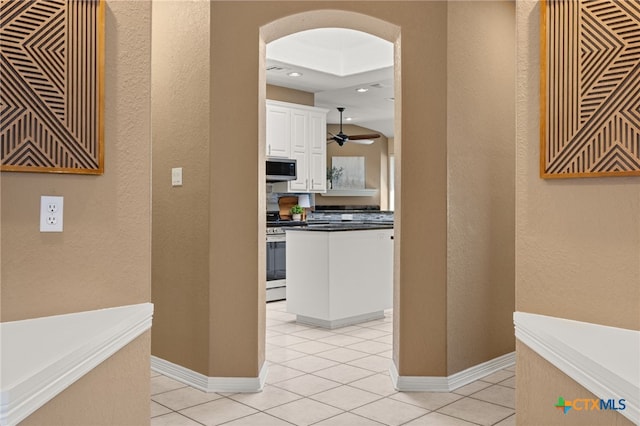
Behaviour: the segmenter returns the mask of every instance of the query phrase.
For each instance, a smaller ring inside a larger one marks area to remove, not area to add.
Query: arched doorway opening
[[[342,28],[360,31],[380,38],[394,44],[394,97],[396,101],[394,105],[394,116],[395,140],[399,143],[400,136],[401,108],[400,96],[401,90],[400,71],[401,67],[399,50],[400,46],[400,28],[395,25],[373,17],[358,13],[339,10],[316,10],[284,17],[265,25],[260,28],[259,54],[259,100],[260,110],[259,114],[260,146],[265,146],[265,110],[267,77],[266,77],[266,45],[275,40],[303,31],[321,28]],[[261,321],[261,328],[258,332],[261,337],[261,342],[265,342],[265,321]],[[399,293],[399,280],[394,277],[394,295]],[[395,259],[399,259],[399,242],[397,239],[395,250]],[[399,193],[393,203],[397,209],[400,205],[400,198]],[[394,305],[394,316],[399,314],[399,305]],[[397,162],[401,161],[399,155],[393,157]],[[397,343],[393,353],[398,353]],[[388,205],[386,199],[384,205]],[[387,163],[382,166],[387,167]],[[393,180],[390,185],[394,185]]]

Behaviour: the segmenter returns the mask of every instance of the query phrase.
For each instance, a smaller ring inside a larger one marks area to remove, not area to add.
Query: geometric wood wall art
[[[548,0],[541,3],[541,138],[540,175],[545,178],[640,175],[640,0],[615,1],[611,0]]]
[[[102,0],[1,0],[0,20],[0,170],[9,171],[102,174],[104,170],[103,113],[104,55],[104,4]]]

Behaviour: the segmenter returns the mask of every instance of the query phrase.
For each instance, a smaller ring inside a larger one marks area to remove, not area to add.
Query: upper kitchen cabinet
[[[326,164],[327,160],[326,149],[327,144],[326,139],[326,121],[327,109],[320,111],[313,111],[309,112],[309,154],[308,158],[309,174],[309,190],[315,192],[325,192],[327,188],[326,171]]]
[[[291,111],[289,108],[267,102],[266,111],[266,156],[272,157],[290,158],[291,132]]]
[[[278,192],[326,192],[326,117],[328,110],[324,109],[275,101],[267,101],[267,156],[285,157],[297,160],[297,180],[275,184],[274,189]],[[287,142],[287,147],[279,146],[277,151],[273,151],[278,143],[271,138],[278,137]],[[287,151],[287,155],[279,154]]]

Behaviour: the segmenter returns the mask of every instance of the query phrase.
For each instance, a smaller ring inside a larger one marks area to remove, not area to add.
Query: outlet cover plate
[[[40,232],[63,232],[63,208],[64,200],[62,196],[41,196],[40,217]]]

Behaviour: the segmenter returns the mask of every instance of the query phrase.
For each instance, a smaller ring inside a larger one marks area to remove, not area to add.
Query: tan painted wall
[[[365,157],[365,187],[379,189],[378,193],[374,196],[370,197],[341,197],[319,196],[315,197],[317,205],[379,205],[384,211],[388,206],[387,201],[388,197],[387,170],[387,138],[383,135],[379,138],[374,140],[374,144],[366,145],[347,143],[341,147],[336,143],[331,143],[327,145],[327,167],[332,166],[332,157],[337,156],[361,156]],[[343,125],[343,131],[348,135],[375,133],[373,130],[353,125]],[[335,135],[339,130],[339,125],[332,124],[327,126],[328,131]]]
[[[23,421],[19,426],[35,426],[52,425],[79,426],[148,425],[150,416],[149,401],[150,366],[149,361],[150,332],[146,332],[92,370]]]
[[[515,223],[515,163],[515,110],[514,106],[515,90],[515,3],[511,1],[485,1],[472,4],[465,2],[450,2],[448,12],[448,131],[447,140],[449,203],[447,314],[448,373],[454,373],[515,350],[512,319],[515,302]]]
[[[305,105],[314,106],[314,95],[313,93],[272,85],[266,85],[266,99]]]
[[[539,122],[538,118],[539,98],[539,7],[535,1],[518,2],[518,83],[517,172],[516,179],[517,201],[517,230],[516,252],[518,257],[517,310],[566,318],[631,329],[640,329],[640,181],[637,177],[546,180],[538,178],[539,154]],[[550,296],[559,292],[570,296],[569,300]]]
[[[281,25],[274,25],[262,32],[265,43],[286,34],[317,26],[345,26],[370,32],[389,40],[397,41],[397,30],[378,21],[355,17],[347,12],[360,12],[402,27],[402,58],[411,58],[402,72],[404,92],[399,85],[396,100],[401,128],[397,130],[396,141],[399,145],[401,133],[407,159],[401,171],[402,191],[417,195],[405,201],[406,210],[399,211],[399,219],[407,226],[408,234],[399,230],[396,241],[406,247],[407,256],[402,258],[398,269],[402,278],[402,289],[396,303],[401,331],[396,349],[396,359],[402,375],[440,375],[446,372],[445,288],[446,280],[446,149],[442,141],[446,140],[446,69],[440,65],[446,61],[446,4],[437,2],[213,2],[212,7],[212,98],[211,126],[217,130],[212,134],[211,183],[212,200],[224,199],[227,204],[244,206],[243,211],[211,208],[211,261],[212,281],[211,304],[212,344],[227,350],[212,357],[211,366],[229,372],[255,373],[260,363],[260,337],[257,333],[263,323],[264,307],[261,283],[264,272],[264,255],[262,245],[257,243],[264,230],[264,222],[260,219],[264,206],[263,183],[258,173],[264,159],[260,146],[264,131],[258,120],[262,118],[260,96],[265,96],[260,86],[246,83],[258,80],[260,67],[257,40],[260,26],[296,13],[322,8],[324,12],[313,17],[292,17]],[[255,174],[249,166],[239,174],[228,158],[241,159],[245,165],[257,165]],[[237,117],[243,117],[243,126],[236,125]],[[230,230],[229,222],[238,224]]]
[[[105,135],[105,174],[100,176],[60,175],[36,173],[2,173],[2,205],[1,228],[2,260],[1,294],[2,322],[145,302],[150,301],[151,261],[150,185],[151,171],[150,96],[151,2],[126,2],[109,0],[106,4]],[[90,373],[82,379],[81,388],[101,393],[103,397],[77,399],[82,391],[67,396],[65,391],[59,398],[64,401],[52,408],[46,423],[83,424],[88,415],[100,420],[103,413],[113,413],[114,407],[123,406],[127,419],[134,421],[149,418],[149,341],[147,336],[138,339],[99,368],[109,371],[108,379],[103,373]],[[64,232],[59,234],[39,233],[39,204],[41,195],[64,195]],[[122,372],[117,369],[127,366]]]
[[[211,107],[210,124],[212,129],[210,159],[210,208],[209,263],[210,267],[209,322],[211,328],[209,338],[209,375],[214,376],[235,376],[256,377],[264,360],[265,278],[266,273],[264,236],[265,184],[259,177],[264,171],[264,151],[261,147],[258,126],[259,111],[265,107],[258,100],[258,90],[265,96],[266,86],[258,86],[258,31],[255,22],[264,12],[254,9],[251,3],[213,2],[211,6],[211,22],[210,93]]]
[[[396,191],[401,202],[396,211],[395,307],[396,311],[394,357],[401,375],[420,376],[442,376],[448,373],[447,363],[462,365],[466,363],[447,356],[447,89],[446,63],[447,59],[447,3],[441,2],[212,2],[211,10],[209,193],[208,256],[209,261],[208,376],[256,376],[264,360],[264,230],[264,150],[264,104],[266,90],[259,53],[264,54],[264,47],[255,42],[261,35],[264,42],[308,28],[327,26],[343,26],[366,31],[397,43],[396,60],[398,77],[396,99],[397,127],[394,148],[397,165]],[[311,10],[323,10],[312,15],[292,16]],[[246,84],[263,78],[262,84]],[[476,349],[469,345],[466,350],[475,354]],[[398,28],[402,28],[402,42],[398,37]],[[261,27],[280,18],[286,18],[276,23]]]
[[[153,185],[152,280],[152,297],[155,307],[152,347],[153,355],[204,374],[208,374],[209,294],[209,154],[210,150],[209,51],[210,4],[208,0],[192,1],[162,1],[154,3],[152,33],[153,42],[152,63]],[[183,167],[183,187],[171,187],[171,171],[173,167]]]
[[[517,341],[516,346],[517,351],[516,374],[517,386],[522,386],[523,390],[521,393],[516,387],[517,396],[516,401],[516,420],[518,425],[573,426],[630,426],[634,424],[618,412],[608,410],[596,411],[581,411],[571,410],[565,415],[554,406],[559,396],[572,400],[580,398],[591,399],[600,399],[576,382],[520,341]]]
[[[587,179],[545,180],[539,178],[539,34],[540,4],[533,1],[518,1],[517,6],[517,78],[516,225],[516,310],[638,330],[640,325],[640,180],[636,178],[593,178]],[[539,401],[557,400],[558,392],[554,386],[535,388],[534,374],[518,374],[516,392],[518,424],[523,419],[531,420],[532,424],[553,424],[558,413],[543,411],[526,403],[534,390]],[[535,357],[522,345],[518,345],[518,370],[537,368]],[[564,375],[550,366],[535,371],[553,385],[564,382]]]
[[[213,376],[231,374],[212,372],[210,366],[211,352],[219,351],[219,345],[211,339],[209,326],[211,281],[215,281],[218,272],[209,266],[210,244],[209,221],[211,208],[218,210],[227,204],[226,199],[210,193],[210,146],[213,128],[209,126],[210,110],[210,55],[210,1],[165,1],[155,4],[153,10],[153,160],[154,166],[153,189],[153,301],[156,306],[153,334],[152,354],[206,375]],[[267,86],[267,98],[313,106],[313,93],[273,86]],[[184,183],[182,187],[171,187],[170,182],[171,167],[183,167]],[[233,188],[233,182],[226,179],[221,182]],[[241,127],[243,119],[232,121]],[[226,321],[219,321],[221,325],[228,328]],[[235,187],[234,191],[244,192]]]

